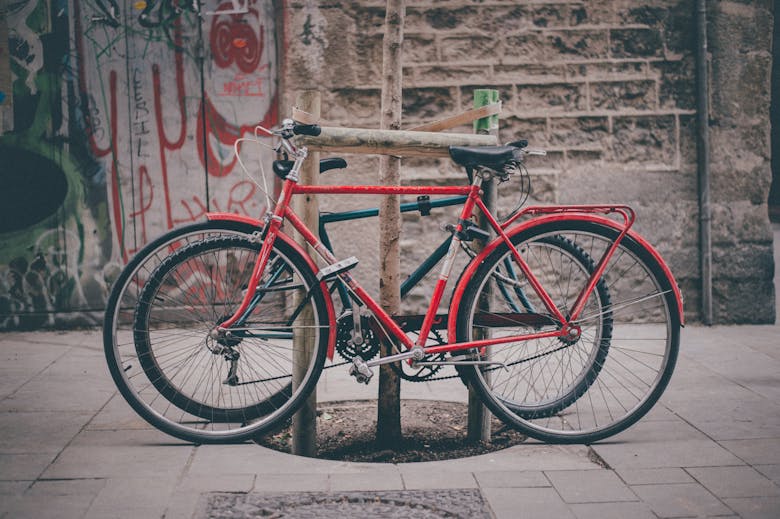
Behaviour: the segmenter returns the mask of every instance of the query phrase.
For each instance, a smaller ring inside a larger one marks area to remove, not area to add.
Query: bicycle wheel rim
[[[257,230],[257,227],[242,222],[226,221],[207,221],[184,226],[173,230],[147,244],[132,257],[113,284],[107,303],[103,326],[103,335],[104,351],[110,374],[122,396],[134,410],[143,416],[144,408],[137,397],[127,377],[123,367],[128,356],[133,357],[135,349],[133,334],[134,315],[139,295],[152,272],[174,251],[184,246],[215,236],[246,236]]]
[[[163,357],[146,356],[144,363],[135,337],[136,356],[126,355],[119,357],[124,363],[120,365],[123,394],[137,412],[154,426],[173,436],[198,443],[218,443],[244,441],[264,432],[292,414],[302,400],[301,395],[311,391],[325,358],[326,336],[317,330],[310,339],[315,348],[312,359],[295,390],[291,393],[289,376],[274,383],[281,401],[264,408],[260,404],[268,404],[271,394],[261,393],[266,398],[246,404],[247,399],[225,397],[206,404],[186,392],[192,389],[172,375],[171,365],[155,364],[167,355],[162,349],[153,352]],[[225,384],[228,371],[226,360],[202,349],[208,329],[217,323],[209,323],[198,331],[201,350],[187,355],[201,360],[189,364],[190,372],[206,371],[207,361],[222,363],[219,373],[200,378],[201,383],[207,382],[218,392],[226,393],[232,388]],[[274,249],[276,257],[283,258],[308,287],[314,286],[316,280],[301,258],[282,243]],[[210,239],[218,243],[207,246],[217,250],[226,245],[237,245],[245,252],[243,262],[248,273],[256,257],[259,245],[237,237]],[[315,320],[326,316],[321,293],[316,289],[310,303]],[[144,287],[147,297],[157,297],[162,281],[158,279]],[[164,265],[156,275],[164,277],[185,262],[173,261],[174,266]],[[178,254],[188,254],[204,247],[201,241],[178,250]],[[238,367],[239,384],[251,382],[248,370]],[[189,395],[199,407],[178,407]],[[145,346],[151,350],[157,346],[158,335]],[[242,351],[240,366],[250,358],[250,353]],[[153,377],[149,375],[150,365],[159,367]],[[182,342],[178,337],[181,349],[193,345]],[[195,326],[187,326],[190,338]],[[229,313],[224,307],[220,312]]]
[[[626,237],[605,274],[605,282],[610,292],[611,301],[608,314],[614,323],[607,355],[599,368],[598,375],[582,394],[554,416],[534,417],[515,412],[503,396],[501,369],[471,370],[472,381],[494,414],[531,436],[543,441],[565,443],[588,443],[617,433],[634,423],[651,408],[666,387],[675,363],[679,340],[679,315],[671,284],[652,255],[630,237]],[[548,236],[563,236],[575,242],[593,257],[600,258],[600,253],[617,234],[614,229],[591,222],[566,222],[533,228],[512,240],[520,243]],[[484,275],[478,288],[469,293],[467,322],[472,322],[474,309],[472,298],[487,283]],[[643,285],[647,290],[644,298],[629,296]],[[464,326],[459,330],[459,340],[469,337],[472,332]],[[583,312],[580,322],[595,318]],[[630,281],[644,277],[644,285]],[[632,276],[633,265],[642,270]],[[648,316],[655,316],[655,322],[650,321]],[[493,262],[489,259],[485,263],[492,266]],[[645,322],[640,322],[643,313]]]

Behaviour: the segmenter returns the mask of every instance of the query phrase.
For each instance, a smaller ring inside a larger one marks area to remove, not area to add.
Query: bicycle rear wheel
[[[132,257],[113,284],[106,306],[103,327],[103,344],[107,363],[111,376],[124,398],[129,401],[135,399],[135,393],[131,389],[124,369],[136,362],[137,357],[133,332],[135,313],[140,293],[152,274],[169,255],[186,245],[216,236],[247,236],[260,229],[248,223],[225,220],[199,222],[177,228],[150,242]]]
[[[582,331],[577,337],[522,340],[489,347],[491,361],[502,363],[499,367],[464,367],[470,382],[493,413],[505,422],[539,440],[558,443],[590,443],[624,430],[649,411],[666,387],[674,367],[679,343],[679,311],[670,280],[653,255],[635,240],[625,236],[576,323]],[[512,240],[540,282],[564,315],[570,310],[593,269],[592,262],[584,267],[583,258],[599,259],[619,233],[613,228],[589,221],[565,221],[538,225],[514,236]],[[472,340],[476,336],[499,337],[559,329],[560,324],[547,314],[542,302],[522,276],[516,288],[528,301],[508,304],[507,290],[499,288],[496,280],[505,277],[510,250],[502,244],[487,258],[469,282],[459,309],[457,334],[458,342]],[[479,310],[486,293],[491,294],[489,311]],[[574,244],[578,253],[560,243]]]
[[[245,440],[267,431],[293,414],[316,384],[326,356],[328,322],[324,298],[314,274],[294,249],[277,239],[267,267],[259,283],[253,305],[241,323],[233,327],[231,337],[214,337],[211,332],[238,307],[249,281],[261,244],[240,235],[211,238],[182,247],[159,265],[141,291],[134,318],[135,359],[126,359],[123,377],[131,405],[149,422],[169,434],[198,443],[232,442]],[[293,350],[304,342],[311,350],[308,363],[300,366]],[[293,341],[294,335],[301,335],[302,341]],[[300,377],[293,385],[293,376]]]

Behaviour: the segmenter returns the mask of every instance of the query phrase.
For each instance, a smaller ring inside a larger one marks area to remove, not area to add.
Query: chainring
[[[409,365],[406,361],[389,363],[393,370],[397,373],[399,377],[405,380],[413,382],[423,382],[431,380],[442,368],[442,365],[425,366],[415,367]],[[440,345],[446,344],[439,332],[431,328],[429,339]],[[428,356],[423,360],[427,362],[434,361],[441,361],[445,359],[446,353],[440,353]]]
[[[360,356],[365,362],[377,356],[380,350],[380,344],[371,328],[367,325],[361,326],[363,337],[363,343],[359,345],[355,344],[353,338],[353,316],[350,310],[338,317],[337,324],[336,350],[343,359],[351,362],[356,356]]]

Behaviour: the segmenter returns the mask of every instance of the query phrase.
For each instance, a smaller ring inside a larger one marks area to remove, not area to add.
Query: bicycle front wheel
[[[572,336],[523,340],[523,335],[560,329],[561,323],[557,323],[518,269],[514,277],[506,275],[514,262],[506,245],[499,246],[482,264],[468,284],[458,312],[457,342],[517,335],[519,340],[488,347],[490,361],[497,363],[488,367],[465,367],[469,381],[492,412],[506,423],[539,440],[556,443],[590,443],[622,431],[648,412],[666,387],[675,364],[679,342],[679,311],[672,284],[655,257],[639,243],[627,236],[622,241],[575,323],[580,333]],[[563,221],[536,226],[514,236],[512,241],[552,300],[566,317],[573,306],[598,261],[619,233],[613,228],[589,221]]]
[[[315,276],[303,258],[281,240],[276,241],[268,265],[257,286],[257,294],[250,308],[228,336],[218,337],[212,333],[217,326],[229,318],[240,304],[250,279],[261,244],[240,235],[211,238],[182,247],[159,265],[141,291],[134,318],[135,359],[127,359],[122,376],[131,395],[129,402],[147,421],[171,435],[198,443],[210,443],[243,441],[265,432],[290,417],[314,388],[326,357],[328,321],[324,297]],[[308,350],[307,356],[295,351],[302,348]]]

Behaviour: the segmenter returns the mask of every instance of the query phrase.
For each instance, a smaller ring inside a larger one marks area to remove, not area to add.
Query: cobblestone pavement
[[[280,493],[305,492],[288,498],[297,503],[313,494],[333,498],[325,508],[336,511],[346,496],[397,496],[409,491],[428,515],[447,510],[424,496],[445,499],[451,490],[475,492],[492,516],[500,518],[528,518],[780,517],[780,326],[686,327],[683,332],[680,362],[667,392],[649,415],[620,435],[592,446],[557,446],[529,443],[482,456],[449,461],[393,465],[348,463],[294,457],[253,445],[195,446],[177,441],[147,426],[117,394],[104,364],[100,331],[11,333],[0,335],[0,518],[64,518],[192,518],[225,493],[234,495],[231,502],[252,507],[272,503]],[[319,399],[376,398],[376,385],[361,387],[331,372],[318,389]],[[465,391],[458,381],[404,386],[404,398],[466,399]],[[367,515],[374,505],[342,507],[340,516]],[[389,506],[387,516],[400,510]]]

